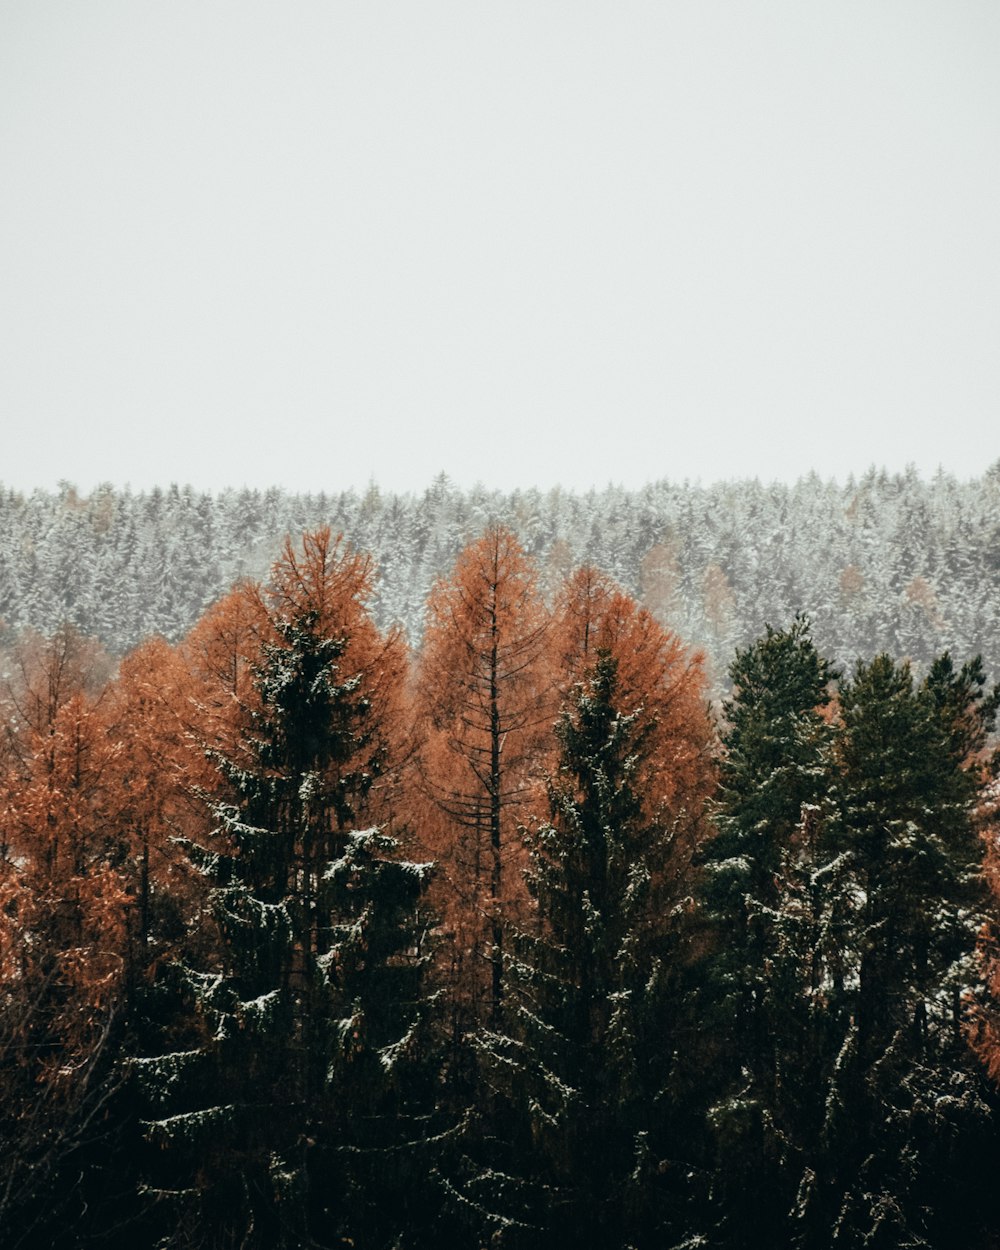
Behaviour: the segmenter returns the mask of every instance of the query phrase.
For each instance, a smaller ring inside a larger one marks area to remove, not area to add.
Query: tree
[[[644,818],[669,830],[673,846],[669,867],[674,879],[673,902],[677,902],[692,889],[691,861],[706,832],[704,817],[705,803],[714,788],[713,728],[707,709],[707,685],[702,652],[688,648],[676,634],[666,628],[607,576],[587,565],[571,574],[561,589],[554,608],[550,645],[555,683],[565,703],[578,682],[587,678],[599,654],[605,653],[616,663],[616,701],[622,715],[636,714],[648,743],[635,787],[643,805]]]
[[[425,790],[438,816],[428,847],[441,862],[445,888],[443,911],[454,935],[455,980],[459,983],[456,1032],[499,1014],[503,996],[504,925],[523,897],[523,846],[517,829],[530,804],[539,749],[553,714],[545,652],[547,618],[537,594],[535,570],[511,532],[494,525],[460,554],[450,578],[436,583],[428,602],[426,631],[417,674],[417,709],[425,730],[420,761]]]
[[[643,777],[654,726],[639,710],[622,711],[617,660],[599,649],[590,668],[569,695],[556,730],[561,750],[558,770],[548,782],[550,817],[532,833],[528,886],[538,908],[538,925],[520,930],[510,959],[509,992],[501,1027],[480,1035],[495,1100],[490,1121],[468,1162],[460,1197],[494,1233],[493,1243],[576,1247],[660,1244],[675,1195],[662,1180],[670,1167],[653,1153],[670,1053],[664,1042],[670,1009],[664,955],[668,945],[661,885],[672,849],[669,829],[648,821],[637,781]]]
[[[116,749],[108,737],[106,698],[88,692],[100,679],[91,666],[100,651],[66,627],[48,639],[29,637],[15,651],[15,677],[5,692],[6,767],[0,781],[0,1138],[5,1142],[0,1167],[0,1230],[5,1245],[57,1243],[64,1230],[87,1217],[92,1229],[100,1194],[94,1183],[94,1153],[111,1131],[109,1109],[118,1081],[114,1061],[124,1013],[127,958],[128,839],[119,816],[124,801],[116,770]]]
[[[828,717],[833,670],[814,648],[808,622],[798,617],[786,631],[771,628],[748,650],[738,650],[729,672],[735,691],[723,706],[719,792],[715,807],[716,836],[706,849],[702,907],[709,934],[698,993],[712,1053],[708,1073],[715,1073],[708,1121],[712,1182],[703,1219],[710,1225],[719,1222],[726,1245],[781,1244],[822,1116],[822,1090],[816,1079],[831,1046],[826,1036],[836,1012],[838,922],[843,902],[843,872],[828,841],[833,733]]]
[[[417,984],[424,957],[420,902],[429,869],[397,859],[392,837],[358,824],[393,758],[387,714],[402,665],[398,638],[380,639],[365,612],[370,566],[322,530],[305,536],[299,553],[288,543],[259,599],[269,625],[254,667],[254,700],[245,707],[243,752],[237,757],[212,752],[230,798],[210,801],[217,827],[207,842],[188,842],[188,854],[209,883],[208,906],[218,934],[219,966],[175,969],[176,985],[193,1009],[182,1029],[167,1018],[168,1049],[135,1063],[138,1079],[158,1112],[149,1118],[150,1139],[170,1149],[155,1190],[181,1190],[189,1205],[172,1229],[180,1237],[186,1220],[214,1231],[220,1245],[303,1246],[348,1237],[371,1227],[370,1196],[351,1182],[350,1146],[371,1166],[367,1153],[403,1131],[407,1101],[401,1075],[418,1043]]]
[[[991,1220],[984,1204],[995,1141],[992,1106],[964,1034],[979,979],[975,950],[987,909],[976,809],[984,782],[983,751],[997,708],[999,690],[988,691],[979,658],[957,669],[945,652],[918,685],[907,663],[896,664],[884,654],[858,666],[841,694],[842,718],[837,747],[841,775],[843,834],[858,905],[850,945],[857,957],[855,1003],[831,1100],[838,1113],[826,1127],[828,1164],[819,1192],[816,1245],[827,1228],[826,1244],[872,1246],[977,1244]]]

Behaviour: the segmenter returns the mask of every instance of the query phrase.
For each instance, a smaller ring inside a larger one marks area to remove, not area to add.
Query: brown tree
[[[201,889],[175,839],[192,836],[204,830],[207,816],[200,795],[213,778],[202,743],[208,738],[197,697],[201,693],[181,652],[156,636],[140,645],[122,661],[116,682],[109,692],[109,732],[117,747],[116,773],[121,796],[118,820],[129,847],[128,875],[132,902],[130,913],[130,969],[133,980],[150,975],[160,961],[173,955],[187,932],[195,927]]]
[[[27,638],[15,650],[14,674],[4,693],[6,752],[0,787],[0,827],[4,832],[0,863],[0,1138],[5,1144],[0,1166],[0,1230],[37,1231],[59,1206],[73,1202],[81,1172],[66,1166],[93,1133],[116,1084],[109,1040],[123,1001],[127,961],[128,847],[122,833],[116,747],[107,732],[107,697],[88,691],[99,683],[103,665],[99,650],[66,628],[49,639]]]
[[[551,643],[556,679],[564,704],[576,683],[583,681],[603,652],[616,662],[619,708],[625,716],[641,711],[641,721],[649,725],[649,749],[642,776],[634,779],[647,819],[667,825],[690,850],[701,829],[704,804],[715,782],[711,758],[713,730],[707,707],[707,685],[702,652],[692,650],[603,573],[589,566],[577,570],[564,584],[555,607]]]
[[[237,751],[248,708],[255,705],[253,670],[262,642],[273,637],[259,587],[251,582],[240,583],[208,608],[180,644],[178,651],[188,679],[186,692],[175,710],[186,719],[188,731],[202,745],[228,752]]]
[[[545,762],[539,758],[555,715],[547,659],[548,615],[537,592],[535,568],[511,532],[495,524],[461,553],[450,576],[436,583],[429,600],[426,631],[417,673],[415,704],[422,732],[420,773],[427,802],[425,840],[427,851],[443,864],[441,908],[454,939],[453,973],[458,981],[456,1027],[497,1015],[503,997],[503,957],[505,918],[526,898],[522,874],[525,858],[518,825],[527,820]]]

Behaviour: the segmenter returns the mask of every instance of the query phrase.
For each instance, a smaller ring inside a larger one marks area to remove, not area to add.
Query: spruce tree
[[[650,1133],[666,1060],[662,1036],[664,1001],[661,959],[664,919],[656,907],[670,837],[643,817],[643,797],[634,784],[648,749],[651,727],[639,711],[621,714],[616,662],[605,651],[576,689],[555,730],[562,749],[558,772],[549,781],[550,818],[530,835],[529,889],[537,904],[537,926],[518,934],[509,963],[511,994],[504,1013],[504,1028],[480,1034],[487,1083],[494,1095],[489,1126],[459,1197],[501,1244],[588,1247],[651,1244],[666,1207],[654,1218],[656,1177],[662,1174],[652,1157]]]
[[[798,617],[786,631],[771,628],[749,649],[738,652],[729,672],[735,692],[725,704],[719,789],[715,813],[717,835],[706,850],[702,904],[707,948],[696,992],[707,1029],[709,1110],[704,1165],[711,1179],[701,1223],[727,1246],[742,1247],[782,1243],[801,1182],[809,1169],[808,1150],[819,1129],[818,1079],[827,1049],[838,974],[824,967],[827,954],[834,956],[843,874],[829,843],[832,732],[826,714],[834,672],[813,646],[808,621]]]
[[[946,652],[918,685],[907,663],[895,664],[886,654],[859,665],[842,692],[842,724],[838,736],[843,833],[857,905],[850,946],[856,958],[855,1004],[829,1102],[831,1114],[825,1129],[827,1160],[811,1244],[878,1247],[975,1245],[985,1230],[983,1199],[996,1146],[991,1101],[964,1034],[967,1014],[980,988],[976,949],[987,906],[975,809],[984,780],[983,749],[995,715],[998,691],[988,691],[979,659],[957,670]]]
[[[214,755],[229,796],[210,803],[216,826],[209,841],[187,843],[188,854],[209,884],[207,904],[217,935],[217,956],[202,967],[176,967],[172,982],[191,1010],[180,1025],[164,1010],[171,1050],[135,1063],[140,1084],[155,1110],[149,1114],[149,1138],[168,1151],[149,1189],[187,1204],[170,1229],[175,1241],[197,1235],[199,1244],[272,1247],[335,1244],[363,1229],[370,1245],[389,1243],[391,1230],[372,1216],[371,1157],[405,1136],[408,1095],[401,1076],[419,1047],[419,985],[425,924],[419,906],[429,867],[397,860],[394,841],[376,829],[356,829],[370,791],[386,764],[385,728],[376,719],[378,664],[357,668],[366,569],[320,534],[305,539],[301,558],[289,548],[264,599],[273,636],[261,645],[241,753]],[[384,1197],[392,1192],[391,1176],[383,1176]],[[390,1200],[388,1220],[401,1214]]]

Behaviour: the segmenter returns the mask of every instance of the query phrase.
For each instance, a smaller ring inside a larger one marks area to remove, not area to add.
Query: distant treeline
[[[542,590],[550,595],[569,569],[587,562],[605,571],[687,641],[706,650],[713,687],[721,687],[734,647],[747,645],[769,623],[786,622],[799,610],[810,616],[818,645],[837,663],[883,649],[925,665],[946,646],[958,654],[982,654],[988,671],[1000,669],[1000,467],[999,463],[973,481],[871,472],[841,485],[812,476],[790,486],[739,480],[706,487],[657,482],[635,492],[613,487],[594,492],[457,490],[442,476],[422,494],[401,496],[377,490],[299,496],[278,490],[231,490],[213,495],[176,487],[137,494],[105,486],[84,497],[68,485],[56,493],[0,491],[0,619],[10,632],[28,626],[45,631],[66,620],[119,656],[155,632],[174,642],[239,578],[265,576],[284,536],[327,525],[377,562],[373,615],[381,627],[400,622],[415,643],[423,632],[425,599],[435,579],[447,572],[462,546],[492,521],[508,526],[539,565]]]

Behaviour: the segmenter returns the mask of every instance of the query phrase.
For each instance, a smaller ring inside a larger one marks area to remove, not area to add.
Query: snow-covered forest
[[[644,492],[464,494],[441,479],[421,497],[112,491],[2,496],[0,754],[0,1245],[12,1247],[196,1250],[465,1250],[784,1250],[997,1250],[995,1175],[1000,1156],[1000,905],[994,537],[1000,520],[1000,466],[971,483],[873,475],[847,485],[650,487]]]
[[[375,559],[378,575],[372,609],[382,628],[399,621],[415,643],[421,638],[425,597],[434,579],[447,572],[461,547],[493,520],[509,526],[538,565],[543,590],[551,593],[569,569],[587,562],[605,571],[687,641],[707,651],[713,684],[722,684],[735,646],[748,644],[769,623],[787,622],[796,611],[807,612],[823,652],[842,664],[884,648],[923,663],[947,646],[960,655],[982,653],[990,672],[1000,668],[1000,563],[1000,464],[971,482],[874,472],[840,485],[813,476],[792,486],[743,481],[704,487],[659,482],[635,493],[613,487],[594,493],[460,491],[441,478],[418,497],[368,492],[310,496],[244,490],[209,495],[178,488],[135,494],[103,487],[84,497],[68,486],[57,493],[0,491],[0,619],[9,631],[28,625],[44,631],[65,619],[119,655],[153,632],[175,642],[237,577],[265,575],[283,537],[327,524]]]

